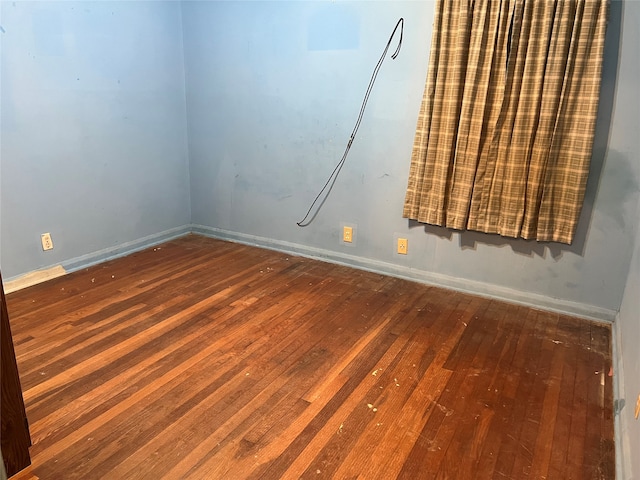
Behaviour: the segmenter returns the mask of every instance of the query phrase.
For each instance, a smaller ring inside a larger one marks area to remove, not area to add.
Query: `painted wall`
[[[640,350],[637,345],[640,338],[640,199],[637,200],[635,211],[636,229],[635,240],[631,242],[633,253],[621,307],[615,326],[617,345],[618,364],[621,369],[618,380],[621,385],[621,399],[626,403],[619,414],[619,436],[621,443],[623,471],[618,478],[631,479],[640,479],[640,420],[634,420],[634,411],[640,390]],[[640,123],[640,101],[638,97],[637,80],[640,76],[639,56],[637,46],[640,42],[640,4],[636,2],[626,2],[624,10],[625,19],[618,91],[615,111],[636,112],[628,117],[630,130],[635,125],[636,137],[625,144],[626,149],[624,155],[635,162],[636,166],[640,164],[640,137],[637,133],[637,127]],[[624,105],[625,99],[630,99],[631,109]],[[636,174],[635,186],[640,183]],[[613,134],[619,132],[612,132],[612,140],[616,140]]]
[[[638,79],[637,20],[640,2],[612,3],[609,25],[601,102],[590,180],[575,245],[544,244],[470,232],[461,233],[406,222],[401,216],[414,131],[427,68],[434,2],[183,2],[183,15],[191,184],[192,222],[211,234],[327,257],[344,262],[461,288],[612,319],[620,304],[631,257],[640,174],[637,145],[637,93],[634,86]],[[296,225],[342,155],[357,116],[370,75],[399,16],[406,18],[404,41],[400,56],[383,64],[360,130],[349,156],[328,200],[311,225],[302,229]],[[356,226],[355,243],[347,246],[339,240],[344,223]],[[409,255],[396,255],[394,239],[399,235],[409,238]]]
[[[637,53],[639,2],[612,2],[605,59],[602,98],[590,180],[576,242],[571,247],[515,240],[471,232],[461,233],[409,223],[400,217],[413,136],[428,60],[434,2],[159,2],[0,2],[1,78],[0,262],[7,278],[193,224],[205,231],[470,290],[612,319],[619,307],[629,269],[640,178],[637,141],[638,109],[635,87],[640,65]],[[342,155],[374,67],[399,16],[407,21],[400,57],[384,62],[353,148],[328,200],[311,225],[302,229],[296,225]],[[51,231],[56,248],[51,252],[41,252],[38,234]],[[409,256],[396,255],[393,241],[400,235],[409,238]],[[356,226],[354,244],[340,242],[341,226],[346,223]]]
[[[0,261],[5,279],[34,270],[98,252],[189,224],[190,218],[184,71],[180,4],[176,2],[116,1],[0,1],[1,77],[1,172]],[[48,252],[42,252],[40,241],[41,232],[51,232],[55,249]]]

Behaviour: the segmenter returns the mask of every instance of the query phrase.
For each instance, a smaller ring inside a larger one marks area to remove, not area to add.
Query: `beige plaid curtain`
[[[581,208],[588,174],[598,105],[608,0],[507,0],[501,1],[437,0],[427,80],[417,126],[403,216],[421,222],[462,230],[467,229],[541,241],[572,242]]]

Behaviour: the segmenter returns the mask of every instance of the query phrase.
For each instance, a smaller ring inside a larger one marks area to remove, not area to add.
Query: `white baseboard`
[[[63,262],[59,264],[25,274],[10,278],[3,282],[4,289],[7,294],[66,274],[133,253],[170,240],[189,234],[192,230],[190,225],[185,225],[132,241],[77,257]]]
[[[343,265],[445,288],[531,307],[589,319],[607,323],[614,322],[616,315],[616,311],[581,303],[569,301],[495,285],[410,268],[381,261],[369,259],[299,244],[225,230],[201,225],[192,225],[192,232],[207,236],[260,247]]]
[[[68,272],[72,272],[127,255],[170,240],[189,234],[192,230],[190,225],[183,226],[174,228],[113,247],[101,250],[63,262],[62,265]]]
[[[620,479],[626,479],[631,478],[631,454],[628,437],[625,433],[626,427],[624,418],[629,409],[633,409],[635,405],[624,405],[616,407],[616,403],[625,400],[624,376],[624,368],[622,355],[619,349],[622,344],[622,340],[619,325],[618,315],[612,326],[612,355],[613,377],[614,419],[615,468],[616,475],[615,478]]]
[[[34,271],[5,282],[3,280],[3,287],[6,294],[29,287],[33,285],[65,275],[67,272],[60,264],[46,269]]]
[[[596,306],[549,297],[547,296],[486,283],[449,276],[385,262],[299,244],[194,224],[182,226],[119,245],[68,260],[59,265],[6,280],[5,284],[5,292],[14,291],[55,277],[49,275],[57,276],[85,268],[147,248],[190,233],[197,233],[207,236],[302,256],[423,283],[536,308],[590,319],[609,323],[615,320],[617,312]]]

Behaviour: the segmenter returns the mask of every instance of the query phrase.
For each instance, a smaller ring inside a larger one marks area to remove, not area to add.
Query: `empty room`
[[[0,265],[2,277],[2,480],[49,479],[640,479],[640,75],[640,2],[629,0],[220,1],[212,0],[1,0],[0,7]]]

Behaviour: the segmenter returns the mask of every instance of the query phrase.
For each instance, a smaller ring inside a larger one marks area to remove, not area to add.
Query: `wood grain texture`
[[[272,479],[325,478],[348,479],[511,478],[614,479],[610,330],[608,326],[271,251],[192,235],[8,295],[18,363],[33,440],[31,474],[42,479]]]
[[[29,449],[31,442],[20,382],[4,291],[0,274],[0,377],[1,381],[0,398],[0,439],[4,472],[10,476],[16,474],[31,464]]]

